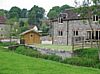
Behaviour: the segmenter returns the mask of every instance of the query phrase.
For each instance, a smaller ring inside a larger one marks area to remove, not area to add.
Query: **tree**
[[[6,24],[10,25],[10,44],[12,41],[12,37],[17,30],[18,32],[18,26],[16,21],[18,20],[15,18],[10,18],[12,19],[7,19],[6,22]],[[14,25],[17,25],[17,27],[14,27]],[[15,33],[15,35],[16,35],[16,34]]]
[[[11,8],[9,12],[9,18],[17,18],[17,21],[19,19],[21,11],[21,9],[15,6]]]
[[[0,10],[0,16],[4,16],[5,12],[4,14],[4,10]]]
[[[29,22],[28,20],[29,24],[33,25],[34,24],[38,26],[38,28],[41,22],[41,20],[44,16],[45,10],[42,8],[35,5],[30,9],[32,10],[29,10]]]
[[[100,17],[100,5],[98,5],[100,2],[100,0],[84,0],[82,4],[78,9],[79,12],[83,18],[87,18],[87,19],[89,23],[89,25],[92,31],[92,34],[94,32],[92,24],[92,21],[91,16],[94,15],[99,15]],[[100,46],[96,40],[98,50],[99,60],[100,62]],[[77,1],[75,1],[75,2],[77,6]],[[93,2],[93,6],[92,4]],[[80,8],[80,12],[79,10]]]
[[[27,15],[28,12],[27,9],[22,9],[21,12],[20,17],[23,18],[27,18],[28,17],[28,13]]]
[[[61,6],[60,9],[61,12],[65,10],[65,9],[74,8],[70,6],[66,4],[66,5]]]
[[[51,9],[50,10],[47,15],[49,18],[50,19],[52,19],[57,18],[60,12],[60,7],[58,6],[56,6]]]
[[[19,27],[20,33],[21,33],[27,30],[29,27],[28,21],[20,21],[19,25],[20,29]]]
[[[64,5],[60,7],[58,6],[51,7],[53,8],[51,9],[50,10],[47,15],[49,19],[54,19],[58,17],[60,13],[66,9],[72,8],[72,7],[68,5]]]

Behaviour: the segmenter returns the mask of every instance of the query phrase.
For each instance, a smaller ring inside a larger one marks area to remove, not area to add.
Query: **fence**
[[[99,46],[100,44],[100,40],[92,39],[88,39],[87,41],[86,37],[82,36],[75,36],[73,37],[72,38],[72,50],[77,49],[92,48],[96,48],[98,44]]]

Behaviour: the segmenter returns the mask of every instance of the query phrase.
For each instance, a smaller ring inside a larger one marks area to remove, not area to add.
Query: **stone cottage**
[[[72,9],[66,9],[64,12],[60,13],[59,17],[57,19],[53,20],[52,21],[52,29],[51,31],[53,44],[58,44],[67,45],[71,45],[72,43],[72,37],[75,36],[84,36],[86,40],[87,39],[92,39],[97,38],[95,39],[100,39],[100,23],[98,21],[100,20],[100,16],[95,15],[91,16],[91,20],[93,31],[91,29],[88,21],[87,18],[82,19],[80,18],[80,14],[75,13]]]
[[[6,24],[6,17],[2,16],[0,16],[0,39],[8,38],[9,36],[10,26]]]

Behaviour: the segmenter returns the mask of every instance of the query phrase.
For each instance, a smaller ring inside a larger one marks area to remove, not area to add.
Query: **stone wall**
[[[9,25],[1,24],[0,25],[0,38],[8,38],[10,34],[10,26]]]
[[[67,41],[69,46],[70,45],[72,44],[73,31],[78,31],[78,36],[82,36],[87,37],[87,30],[91,30],[88,20],[83,20],[85,21],[81,20],[72,20],[70,21],[63,21],[63,23],[59,23],[58,21],[53,22],[52,26],[52,30],[53,34],[52,32],[53,36],[52,34],[53,40],[53,44],[60,44],[67,45]],[[92,26],[94,30],[98,30],[99,29],[100,31],[100,24],[95,24],[97,23],[92,21],[91,24],[92,22]],[[58,33],[59,30],[63,31],[63,36],[59,36]]]

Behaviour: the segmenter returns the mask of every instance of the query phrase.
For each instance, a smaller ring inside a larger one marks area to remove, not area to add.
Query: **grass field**
[[[54,62],[46,60],[34,58],[22,55],[17,54],[13,52],[5,52],[0,50],[0,74],[100,74],[100,70],[98,69],[91,68],[81,67],[74,66],[62,64],[57,62]]]
[[[72,46],[62,45],[57,45],[45,44],[39,44],[37,45],[36,46],[36,47],[43,48],[53,49],[58,50],[68,50],[66,51],[72,50]]]

